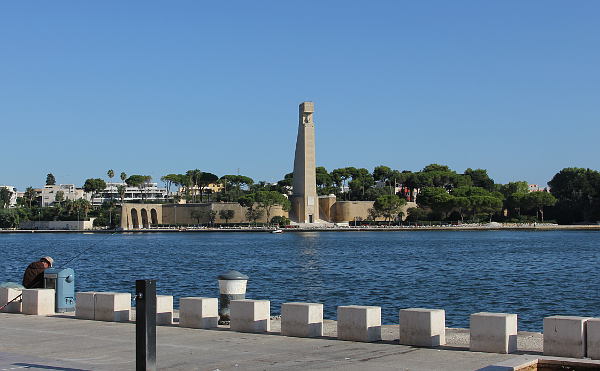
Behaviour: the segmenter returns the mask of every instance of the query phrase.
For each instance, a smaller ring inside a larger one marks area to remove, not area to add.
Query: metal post
[[[136,371],[156,371],[156,280],[136,280]]]

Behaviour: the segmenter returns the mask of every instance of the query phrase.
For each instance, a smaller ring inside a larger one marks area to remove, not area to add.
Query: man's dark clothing
[[[29,265],[26,269],[23,278],[22,283],[25,288],[44,288],[44,278],[43,278],[46,267],[45,263],[38,261],[39,262],[34,262]]]

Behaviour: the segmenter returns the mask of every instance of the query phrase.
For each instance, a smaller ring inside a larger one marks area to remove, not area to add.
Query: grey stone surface
[[[329,320],[324,321],[325,337],[312,339],[279,336],[280,321],[271,319],[272,329],[270,334],[237,333],[222,326],[211,330],[182,328],[176,325],[157,327],[157,362],[160,370],[293,370],[322,369],[345,370],[474,370],[512,359],[514,355],[468,352],[469,331],[465,329],[447,329],[446,334],[447,346],[432,349],[398,345],[398,325],[382,325],[382,342],[364,343],[335,340],[337,322]],[[30,364],[32,369],[53,369],[68,368],[82,370],[135,370],[135,324],[82,320],[66,315],[43,317],[1,313],[0,320],[0,370]],[[541,333],[519,333],[519,345],[521,349],[525,346],[539,354],[541,347]]]

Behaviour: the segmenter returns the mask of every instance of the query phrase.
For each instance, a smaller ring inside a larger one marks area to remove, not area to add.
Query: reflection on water
[[[541,330],[543,316],[558,314],[600,316],[600,251],[597,232],[574,231],[536,232],[321,232],[272,234],[266,233],[187,233],[99,235],[67,234],[2,234],[0,240],[4,263],[0,268],[0,281],[20,281],[23,270],[29,262],[45,255],[53,256],[58,266],[88,249],[68,266],[76,270],[77,291],[117,291],[134,292],[134,279],[157,278],[159,294],[173,294],[177,298],[188,296],[218,296],[217,275],[231,269],[236,269],[250,276],[247,298],[270,299],[273,314],[279,313],[281,302],[294,301],[325,303],[325,317],[334,319],[337,305],[381,305],[384,323],[396,323],[399,308],[416,307],[445,308],[448,326],[468,327],[469,314],[481,311],[519,313],[519,327],[524,330]]]

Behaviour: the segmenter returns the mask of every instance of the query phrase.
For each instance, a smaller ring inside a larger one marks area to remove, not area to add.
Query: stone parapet
[[[232,300],[230,303],[230,326],[231,330],[241,332],[251,332],[258,333],[270,331],[270,301],[266,300],[254,300],[245,299],[241,300]]]
[[[95,320],[95,298],[96,292],[77,292],[76,295],[75,316],[82,319]]]
[[[301,303],[294,302],[282,304],[281,329],[281,334],[285,336],[308,337],[316,337],[323,336],[323,304],[315,303]]]
[[[24,314],[37,315],[50,315],[55,314],[55,289],[23,289],[22,292],[23,296],[22,307],[22,311]]]
[[[470,350],[473,351],[508,354],[517,351],[517,314],[479,312],[470,316]]]
[[[346,340],[366,342],[381,341],[381,307],[375,306],[352,306],[339,306],[337,309],[337,324],[338,338],[342,340]]]
[[[180,298],[179,324],[181,327],[198,328],[216,328],[218,325],[218,298],[192,297]]]
[[[131,293],[102,292],[97,292],[95,295],[95,320],[114,322],[126,322],[130,320],[131,304]]]
[[[406,345],[423,346],[428,347],[445,345],[445,311],[441,309],[407,308],[409,309],[401,309],[399,315],[399,340],[400,344]]]
[[[552,316],[544,318],[543,322],[544,334],[543,347],[544,355],[564,357],[583,358],[586,356],[586,322],[591,318],[587,317],[567,316]]]
[[[7,305],[6,304],[17,297],[23,293],[21,289],[10,288],[4,287],[0,287],[0,306],[6,305],[1,311],[5,313],[18,313],[22,312],[22,299],[18,299]]]

